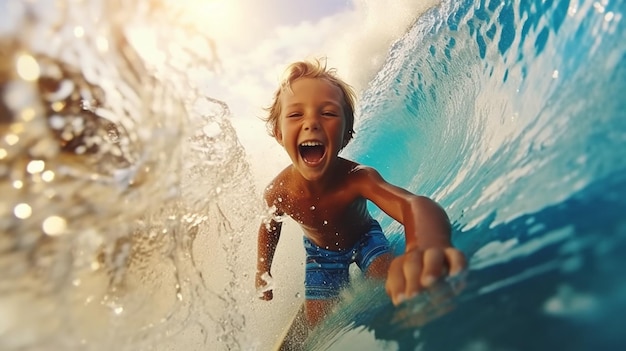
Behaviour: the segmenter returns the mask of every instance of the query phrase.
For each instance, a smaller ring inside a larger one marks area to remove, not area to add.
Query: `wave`
[[[208,54],[215,44],[190,23],[181,20],[178,7],[159,2],[85,1],[50,2],[1,1],[0,49],[3,53],[0,63],[0,133],[0,184],[3,194],[0,210],[0,316],[0,348],[4,350],[43,349],[154,349],[155,345],[166,348],[185,338],[182,348],[193,349],[200,343],[219,341],[228,348],[238,348],[237,336],[246,322],[237,302],[245,298],[245,291],[239,288],[236,266],[244,221],[258,212],[253,203],[242,197],[250,193],[250,174],[243,150],[228,119],[230,111],[223,102],[202,96],[193,75],[207,73],[217,64]],[[202,267],[214,267],[208,273]]]
[[[362,97],[355,141],[346,148],[346,155],[378,168],[385,178],[414,192],[433,197],[447,209],[454,226],[453,240],[471,259],[465,291],[440,307],[445,311],[428,308],[443,292],[435,288],[406,307],[413,317],[402,317],[402,310],[393,309],[382,293],[372,302],[371,288],[361,287],[350,293],[350,301],[310,340],[309,349],[337,349],[368,340],[375,339],[377,349],[400,349],[455,350],[477,348],[486,350],[613,349],[623,347],[624,339],[614,326],[626,305],[620,296],[625,288],[614,268],[625,264],[618,252],[626,242],[624,213],[626,203],[619,194],[625,192],[624,163],[618,154],[626,145],[625,100],[620,96],[626,85],[626,48],[620,44],[626,34],[622,2],[532,1],[447,1],[423,15],[411,29],[392,46],[387,61]],[[401,251],[403,246],[402,229],[372,206]]]
[[[349,146],[347,153],[363,162],[381,168],[391,181],[410,187],[413,191],[433,196],[450,209],[453,218],[464,218],[462,226],[469,229],[496,211],[496,222],[502,222],[566,199],[584,187],[623,168],[613,151],[624,145],[620,135],[624,128],[622,114],[624,103],[618,96],[624,80],[624,51],[618,44],[624,30],[618,5],[614,3],[600,12],[589,4],[561,1],[531,5],[509,2],[499,3],[446,2],[420,19],[419,23],[392,48],[389,59],[364,95],[357,132],[363,142]],[[598,140],[599,135],[612,135],[608,139]]]

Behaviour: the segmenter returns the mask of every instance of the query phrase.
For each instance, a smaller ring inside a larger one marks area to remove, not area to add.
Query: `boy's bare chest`
[[[291,199],[283,211],[304,227],[311,230],[323,232],[326,231],[336,231],[345,226],[345,222],[353,218],[363,216],[365,200],[345,192],[338,191],[338,192],[327,193],[322,196],[307,196],[303,194],[295,194]]]

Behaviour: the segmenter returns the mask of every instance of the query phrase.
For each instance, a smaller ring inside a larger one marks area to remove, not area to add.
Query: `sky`
[[[268,174],[275,172],[279,164],[288,164],[287,155],[273,139],[266,134],[264,125],[260,119],[265,116],[264,108],[270,105],[273,94],[287,65],[296,60],[325,57],[329,66],[336,68],[339,76],[353,86],[359,95],[383,64],[389,47],[413,22],[417,15],[435,4],[437,0],[396,0],[390,1],[360,0],[178,0],[186,2],[185,6],[201,30],[214,40],[219,61],[217,70],[209,74],[201,84],[202,91],[213,98],[225,101],[232,113],[231,120],[240,141],[248,153],[253,168],[272,169]],[[276,164],[267,168],[267,155],[276,155],[273,159]]]
[[[212,96],[227,102],[236,118],[258,117],[259,107],[267,105],[282,73],[287,64],[295,60],[314,57],[327,57],[329,65],[337,68],[339,74],[359,91],[363,89],[384,61],[389,45],[409,27],[418,11],[433,4],[436,0],[397,0],[386,2],[371,0],[264,0],[188,0],[200,4],[198,9],[191,8],[201,20],[202,27],[215,41],[221,65],[218,73],[210,79],[207,87]]]

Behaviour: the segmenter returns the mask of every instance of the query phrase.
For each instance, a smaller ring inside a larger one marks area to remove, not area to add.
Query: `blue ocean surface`
[[[433,198],[445,207],[453,224],[453,243],[470,258],[467,274],[440,284],[395,310],[382,292],[365,285],[350,292],[335,316],[309,339],[308,349],[367,350],[621,350],[626,348],[623,319],[626,309],[626,281],[624,277],[626,238],[626,97],[626,24],[624,19],[625,1],[446,1],[419,18],[409,31],[393,45],[386,62],[363,96],[355,142],[347,147],[346,155],[380,170],[387,180]],[[372,207],[386,225],[399,253],[403,247],[402,229]]]

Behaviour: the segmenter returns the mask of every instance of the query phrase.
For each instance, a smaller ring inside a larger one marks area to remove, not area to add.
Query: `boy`
[[[261,224],[258,235],[258,255],[256,281],[257,289],[262,289],[267,283],[263,275],[271,276],[270,269],[281,230],[280,216],[288,215],[300,224],[303,230],[306,254],[305,289],[305,312],[310,326],[316,325],[324,316],[339,296],[339,290],[348,283],[350,263],[355,262],[368,277],[386,279],[385,288],[395,306],[416,294],[448,272],[453,275],[464,269],[466,264],[464,254],[451,246],[449,220],[443,209],[430,199],[416,195],[386,182],[376,170],[337,156],[353,137],[354,109],[355,96],[350,86],[335,76],[335,71],[327,68],[318,61],[292,63],[287,70],[287,76],[278,89],[266,120],[269,132],[286,150],[292,163],[276,176],[264,192],[264,198],[275,217]],[[370,215],[366,207],[366,200],[370,200],[387,214],[404,225],[406,241],[405,253],[394,258],[379,224]],[[261,298],[268,301],[273,298],[272,290],[266,290]]]

